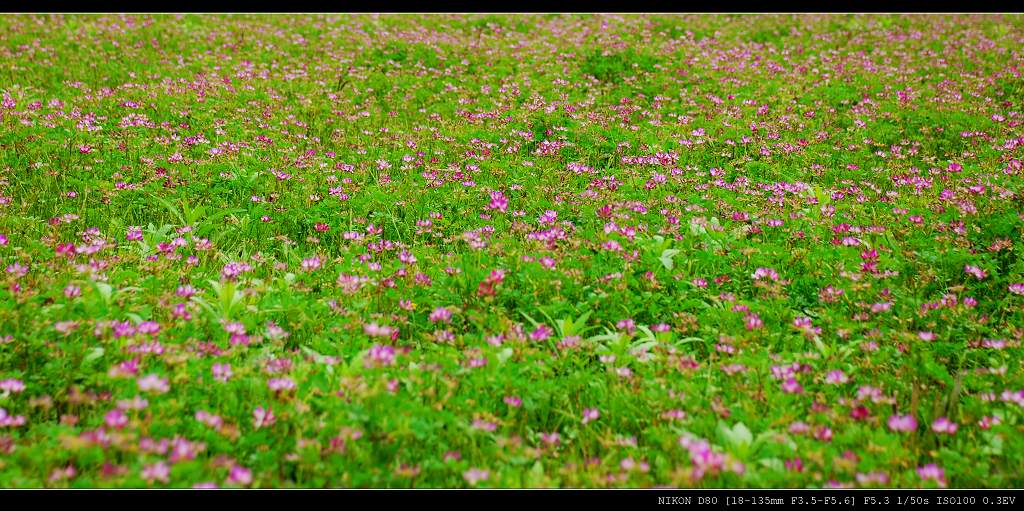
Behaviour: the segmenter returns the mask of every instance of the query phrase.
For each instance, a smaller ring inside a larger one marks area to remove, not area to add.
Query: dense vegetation
[[[0,487],[489,487],[992,487],[1024,484],[1024,380],[1020,343],[1024,333],[1024,168],[1024,18],[1017,16],[707,16],[477,15],[392,16],[6,15],[0,18],[0,398]]]

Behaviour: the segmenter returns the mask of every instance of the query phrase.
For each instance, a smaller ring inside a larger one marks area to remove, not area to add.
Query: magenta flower
[[[888,426],[890,430],[898,432],[910,432],[915,430],[918,424],[915,418],[911,415],[900,415],[892,415],[888,420]]]
[[[440,322],[449,323],[451,322],[452,314],[449,310],[444,307],[436,307],[431,313],[428,318],[429,321],[435,323]]]
[[[933,464],[928,464],[917,469],[917,473],[923,482],[934,481],[940,487],[945,488],[946,484],[944,470]]]
[[[161,461],[144,467],[141,475],[147,482],[152,483],[157,481],[167,484],[169,481],[170,469],[165,462]]]
[[[556,211],[550,210],[546,210],[543,214],[538,217],[538,223],[542,225],[546,225],[554,223],[557,219],[558,215]]]
[[[69,465],[68,467],[55,469],[51,474],[49,479],[51,482],[55,482],[59,481],[73,478],[78,473],[74,466]]]
[[[804,434],[810,431],[810,426],[806,423],[802,421],[796,421],[791,424],[788,431],[793,434]]]
[[[128,228],[125,237],[127,241],[139,241],[143,240],[143,234],[141,228],[133,226]]]
[[[123,429],[128,423],[128,418],[122,410],[118,409],[113,409],[104,416],[104,423],[109,427],[117,429]]]
[[[371,337],[394,337],[398,334],[398,329],[390,326],[381,326],[375,323],[365,324],[363,329],[365,334]]]
[[[772,281],[779,281],[779,275],[774,269],[762,267],[758,267],[755,271],[751,276],[754,280],[762,280],[767,278]]]
[[[992,426],[997,425],[1001,423],[1000,417],[989,416],[985,416],[978,421],[978,426],[984,430],[991,429]]]
[[[321,268],[322,264],[321,258],[315,255],[314,257],[303,259],[301,265],[302,271],[307,272],[311,272]]]
[[[517,396],[506,396],[503,401],[508,405],[514,408],[519,408],[522,404],[522,399]]]
[[[932,422],[932,430],[937,433],[951,435],[955,434],[958,429],[958,425],[945,417],[941,417]]]
[[[747,330],[753,330],[762,328],[764,324],[763,321],[757,313],[752,313],[745,316],[745,326]]]
[[[0,391],[3,391],[4,395],[11,393],[22,393],[26,388],[24,384],[21,380],[15,379],[5,379],[0,381]]]
[[[987,274],[984,270],[976,266],[970,265],[965,265],[964,270],[967,273],[973,276],[979,280],[982,280],[986,278]]]
[[[377,367],[393,365],[395,360],[395,349],[391,346],[390,346],[376,344],[370,348],[364,363],[365,367]]]
[[[826,383],[831,384],[840,384],[847,383],[849,380],[848,376],[841,370],[834,370],[829,372],[826,376]]]
[[[475,486],[482,481],[486,481],[489,477],[489,472],[485,470],[474,468],[472,468],[463,473],[464,479],[471,485]]]
[[[5,427],[16,427],[24,425],[26,422],[26,417],[21,415],[17,416],[12,416],[8,414],[7,410],[0,408],[0,428]]]
[[[705,440],[687,435],[679,438],[680,445],[688,450],[691,464],[692,464],[691,477],[696,480],[701,480],[707,473],[716,473],[726,469],[738,474],[742,473],[745,469],[742,463],[729,461],[724,454],[714,451],[710,443]]]
[[[74,331],[78,327],[78,323],[74,321],[63,321],[55,323],[54,328],[56,331],[64,335],[67,335]]]
[[[144,392],[153,392],[158,394],[162,394],[169,391],[169,384],[167,378],[161,378],[156,374],[150,374],[137,380],[138,388]]]
[[[246,263],[236,262],[230,262],[224,266],[221,272],[222,279],[226,281],[234,281],[242,274],[252,271],[252,266]]]
[[[550,446],[557,445],[560,441],[560,436],[558,432],[552,432],[550,433],[541,433],[540,438],[542,442]]]
[[[231,378],[232,374],[232,370],[230,364],[222,363],[215,363],[212,367],[212,373],[214,379],[220,382],[225,383]]]
[[[636,326],[634,320],[629,318],[618,321],[615,326],[619,329],[624,330],[629,334],[633,334],[636,330]]]
[[[553,334],[553,332],[550,328],[543,324],[539,324],[529,335],[530,339],[537,341],[541,341],[545,340]]]
[[[258,429],[271,426],[276,423],[276,418],[271,409],[258,406],[253,410],[253,425],[255,429]]]
[[[800,394],[804,392],[803,388],[795,378],[787,378],[782,384],[782,390],[787,393]]]
[[[857,473],[856,477],[857,483],[863,486],[870,485],[884,485],[889,484],[890,478],[885,472],[877,471],[866,473]]]
[[[223,421],[221,417],[217,415],[212,414],[204,410],[200,410],[196,412],[195,417],[196,420],[212,428],[218,428],[223,425]]]
[[[234,464],[230,470],[229,475],[227,480],[227,484],[233,484],[245,486],[252,484],[252,474],[251,470]]]
[[[288,378],[273,378],[268,381],[268,386],[270,390],[275,392],[292,390],[296,388],[296,384],[292,379]]]
[[[492,432],[497,429],[497,425],[493,423],[479,419],[476,419],[472,424],[472,428]]]
[[[596,421],[600,416],[599,410],[595,408],[586,408],[583,412],[582,424],[586,424],[593,421]]]
[[[815,431],[814,436],[816,439],[825,442],[830,442],[833,437],[833,433],[831,429],[825,426],[819,426]]]
[[[1013,283],[1008,285],[1009,292],[1015,294],[1020,295],[1024,295],[1024,283]]]

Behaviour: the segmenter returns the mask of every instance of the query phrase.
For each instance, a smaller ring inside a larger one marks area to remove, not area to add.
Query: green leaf
[[[88,364],[99,359],[103,356],[105,352],[104,348],[100,347],[92,347],[83,359],[83,364]]]
[[[679,254],[681,251],[678,249],[664,249],[659,257],[659,260],[666,269],[671,270],[674,268],[674,263],[673,259],[675,255]]]
[[[113,290],[112,286],[103,282],[94,282],[95,287],[103,300],[105,304],[109,305],[112,300]]]

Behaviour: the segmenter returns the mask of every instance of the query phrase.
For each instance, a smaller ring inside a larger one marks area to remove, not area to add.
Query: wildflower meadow
[[[0,488],[976,488],[1024,486],[1024,237],[1024,18],[1020,15],[583,15],[391,15],[5,14],[0,26]]]

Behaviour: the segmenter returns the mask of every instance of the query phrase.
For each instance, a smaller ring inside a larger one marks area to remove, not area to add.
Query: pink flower
[[[541,441],[550,446],[557,445],[560,441],[560,436],[558,432],[552,432],[550,433],[541,433],[540,436]]]
[[[128,228],[125,237],[127,241],[143,241],[143,234],[141,228],[133,226]]]
[[[147,392],[151,391],[160,394],[168,392],[169,388],[168,380],[164,378],[160,378],[158,374],[150,374],[137,380],[137,383],[140,391]]]
[[[937,433],[943,433],[951,435],[955,434],[958,429],[958,425],[945,417],[940,417],[933,422],[932,426],[932,430]]]
[[[433,310],[429,316],[429,321],[435,323],[439,322],[450,323],[451,321],[452,314],[449,310],[444,307],[438,307]]]
[[[26,421],[26,416],[14,416],[8,415],[8,412],[4,409],[0,407],[0,427],[16,427],[24,425]]]
[[[104,423],[109,427],[117,429],[123,429],[128,423],[128,418],[121,409],[113,409],[104,416]]]
[[[796,421],[789,426],[789,432],[793,434],[802,434],[806,433],[810,431],[810,427],[807,423],[800,421]]]
[[[246,486],[252,483],[252,473],[249,469],[236,465],[231,468],[227,481],[228,484],[234,484]]]
[[[497,425],[493,423],[484,420],[476,419],[472,424],[472,428],[492,432],[497,429]]]
[[[630,318],[625,319],[621,320],[616,323],[616,328],[624,330],[629,334],[633,334],[636,330],[636,326],[634,320]]]
[[[200,410],[196,412],[195,417],[196,420],[212,428],[218,428],[223,425],[223,421],[221,417],[210,413],[204,410]]]
[[[296,385],[292,379],[288,378],[274,378],[269,380],[268,381],[268,386],[270,390],[275,392],[282,391],[286,391],[295,389]]]
[[[304,272],[312,272],[322,267],[322,261],[320,257],[314,256],[315,257],[304,259],[301,264],[301,267]]]
[[[978,422],[979,427],[985,430],[991,429],[992,426],[1000,424],[1001,420],[997,417],[986,416],[981,419]]]
[[[890,478],[885,472],[875,471],[867,473],[857,473],[856,477],[857,483],[863,486],[872,484],[881,485],[889,484]]]
[[[758,267],[751,277],[755,280],[761,280],[766,278],[773,281],[779,281],[779,275],[774,269],[762,267]]]
[[[554,223],[557,219],[558,213],[552,210],[546,210],[538,219],[538,224],[545,225]]]
[[[925,482],[930,481],[935,481],[939,487],[946,488],[946,482],[944,476],[944,470],[933,464],[929,464],[917,469],[920,479]]]
[[[1013,283],[1008,286],[1009,292],[1015,294],[1020,295],[1024,295],[1024,283]]]
[[[55,323],[54,328],[56,331],[62,334],[67,335],[74,331],[78,327],[78,323],[74,321],[63,321]]]
[[[548,338],[553,332],[550,328],[543,324],[541,324],[534,330],[529,334],[530,338],[535,341],[542,341]]]
[[[170,468],[162,461],[144,467],[141,475],[146,481],[151,483],[155,481],[159,481],[166,484],[169,480]]]
[[[506,396],[503,401],[508,405],[514,408],[519,408],[522,404],[522,399],[517,396]]]
[[[74,466],[69,465],[65,468],[60,468],[56,469],[51,473],[50,480],[52,482],[56,482],[61,480],[70,479],[74,477],[78,473]]]
[[[395,358],[395,349],[390,346],[375,344],[369,351],[364,365],[367,367],[377,367],[393,365]]]
[[[680,445],[688,450],[691,464],[693,465],[691,472],[691,476],[695,479],[700,480],[708,473],[715,473],[725,469],[738,473],[742,473],[745,469],[742,463],[736,462],[729,462],[724,454],[714,451],[709,443],[705,440],[689,436],[682,436],[679,441]]]
[[[759,315],[755,313],[752,313],[745,316],[745,325],[747,330],[753,330],[762,328],[764,324]]]
[[[850,380],[843,371],[839,370],[835,370],[828,373],[826,377],[826,383],[833,384],[841,384],[846,383]]]
[[[21,380],[15,379],[5,379],[0,381],[0,391],[4,391],[4,393],[22,393],[26,388],[24,384]]]
[[[270,408],[265,409],[259,406],[254,409],[253,414],[254,419],[253,424],[255,429],[258,429],[271,426],[276,423],[276,418]]]
[[[967,273],[974,276],[979,280],[982,280],[986,278],[987,274],[984,270],[976,266],[970,265],[965,265],[964,270]]]
[[[212,367],[213,378],[218,381],[225,383],[229,380],[232,375],[232,372],[230,364],[223,363],[215,363]]]
[[[910,432],[915,430],[918,424],[915,418],[911,415],[900,415],[892,415],[888,420],[888,426],[892,431],[901,432]]]
[[[803,393],[804,389],[795,378],[787,378],[782,384],[782,390],[787,393],[799,394]]]
[[[833,437],[833,433],[831,429],[825,426],[821,426],[816,429],[814,434],[815,438],[821,441],[826,442],[830,442]]]
[[[588,408],[583,411],[583,415],[582,424],[586,424],[589,422],[597,420],[600,416],[599,410],[595,408]]]
[[[247,263],[235,262],[230,262],[222,268],[221,275],[223,280],[229,281],[233,281],[237,279],[237,277],[245,273],[252,271],[252,266]]]
[[[375,323],[365,324],[363,329],[365,334],[371,337],[396,337],[399,329],[388,326],[381,326]]]
[[[488,471],[475,468],[472,468],[463,473],[464,479],[471,485],[475,486],[481,481],[486,481],[489,477],[489,473]]]

